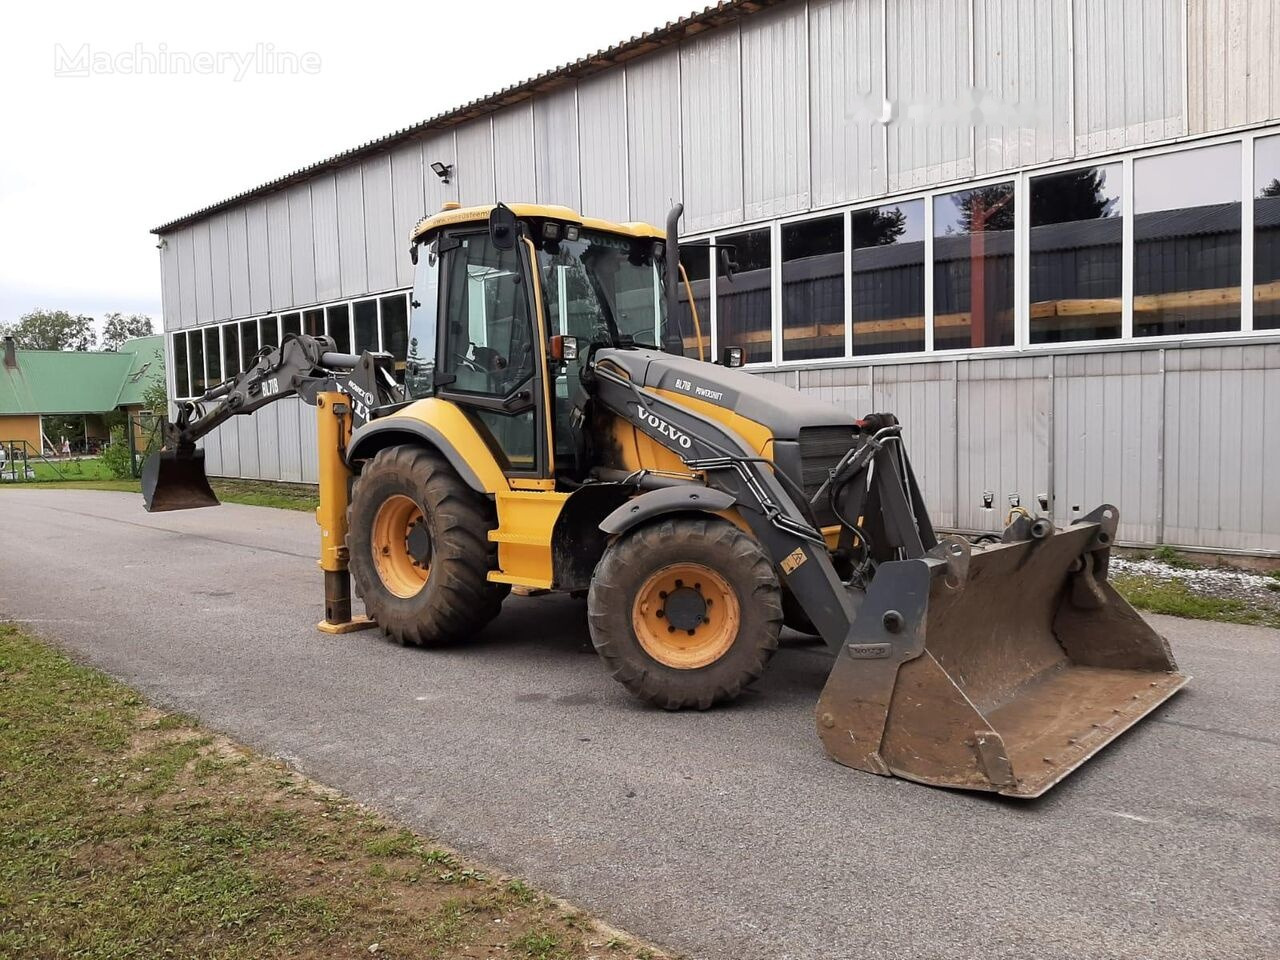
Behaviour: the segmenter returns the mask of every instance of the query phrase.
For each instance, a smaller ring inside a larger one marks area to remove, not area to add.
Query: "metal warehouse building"
[[[753,370],[858,411],[893,410],[902,419],[935,523],[951,530],[997,529],[1013,495],[1029,506],[1044,497],[1060,524],[1106,500],[1121,507],[1123,541],[1280,555],[1280,2],[1256,0],[741,0],[723,4],[158,227],[172,396],[190,396],[233,372],[260,347],[291,331],[328,332],[342,348],[376,346],[405,357],[411,271],[406,240],[415,221],[444,204],[528,200],[564,204],[596,217],[661,223],[674,200],[685,202],[683,259],[713,346],[743,345]],[[314,482],[314,412],[292,400],[231,421],[204,442],[210,474]],[[733,244],[742,271],[731,281],[714,277],[700,239]]]

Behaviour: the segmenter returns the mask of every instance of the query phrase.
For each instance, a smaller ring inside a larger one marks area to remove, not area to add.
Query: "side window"
[[[444,292],[444,340],[439,372],[450,378],[449,389],[499,398],[508,396],[533,377],[536,354],[526,285],[521,275],[519,249],[498,250],[486,233],[456,238],[457,247],[444,242],[441,263]]]

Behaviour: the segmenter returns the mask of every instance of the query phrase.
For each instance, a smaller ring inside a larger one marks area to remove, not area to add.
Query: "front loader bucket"
[[[145,510],[149,512],[161,512],[219,505],[219,501],[209,484],[205,471],[203,450],[190,447],[176,450],[163,450],[148,457],[143,465],[141,479]]]
[[[1055,533],[1047,521],[1011,527],[1005,538],[1027,537],[981,549],[960,541],[945,541],[926,558],[881,564],[818,702],[818,730],[829,755],[845,765],[937,786],[990,791],[1017,797],[1038,797],[1182,687],[1189,678],[1178,672],[1167,644],[1106,581],[1106,569],[1118,519],[1116,508],[1104,505],[1077,524]]]

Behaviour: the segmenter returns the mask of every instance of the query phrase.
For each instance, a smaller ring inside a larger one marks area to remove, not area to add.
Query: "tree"
[[[907,226],[905,213],[900,207],[876,208],[853,211],[852,219],[853,246],[857,248],[893,244],[905,231]]]
[[[53,311],[38,309],[21,317],[13,325],[0,325],[0,336],[12,335],[18,348],[32,350],[65,350],[88,351],[94,347],[95,337],[92,318],[84,315],[72,315],[64,310]]]
[[[149,316],[138,314],[123,315],[118,312],[105,314],[102,341],[102,349],[116,352],[124,342],[131,339],[153,335],[153,320]]]
[[[951,199],[959,211],[959,233],[968,234],[977,226],[984,232],[1014,230],[1013,190],[1010,184],[994,184],[953,195]]]
[[[1259,191],[1259,198],[1275,198],[1280,197],[1280,179],[1274,178]]]
[[[148,411],[158,417],[164,417],[168,415],[167,379],[165,375],[164,355],[162,350],[156,349],[153,361],[157,375],[150,379],[148,386],[144,389],[142,397],[144,410]]]
[[[1031,226],[1035,226],[1112,217],[1118,199],[1107,195],[1105,185],[1106,172],[1100,168],[1090,167],[1055,175],[1031,179]]]

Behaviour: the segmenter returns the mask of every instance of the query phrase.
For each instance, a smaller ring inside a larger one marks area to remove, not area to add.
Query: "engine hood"
[[[681,394],[725,408],[768,428],[777,440],[798,440],[801,428],[825,426],[854,426],[856,415],[804,393],[748,372],[649,349],[606,348],[596,352],[596,362],[606,360],[620,368],[637,384]]]

